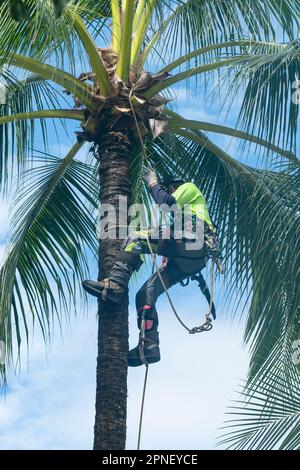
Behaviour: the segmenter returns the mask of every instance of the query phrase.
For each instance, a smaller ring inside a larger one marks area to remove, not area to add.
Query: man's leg
[[[136,296],[136,302],[138,326],[140,329],[143,321],[144,323],[145,336],[144,347],[144,352],[145,358],[148,363],[154,363],[160,360],[158,325],[158,317],[155,306],[157,299],[165,290],[159,275],[156,271],[145,283],[138,292]],[[182,280],[186,279],[189,275],[181,270],[170,260],[166,267],[160,269],[159,271],[165,285],[166,289],[168,289]],[[130,351],[129,350],[128,362],[129,366],[135,367],[143,364],[140,355],[139,345]]]
[[[103,300],[110,300],[119,303],[122,301],[123,295],[128,287],[130,278],[133,272],[138,270],[142,263],[141,253],[149,253],[149,249],[147,241],[147,237],[151,237],[151,231],[140,231],[130,235],[127,240],[123,243],[123,247],[118,256],[112,268],[109,278],[99,281],[86,280],[82,283],[85,290],[90,294],[97,297],[102,297]],[[153,252],[157,252],[157,240],[149,238]]]

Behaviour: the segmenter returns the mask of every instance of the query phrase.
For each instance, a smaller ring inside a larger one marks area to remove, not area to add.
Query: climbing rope
[[[212,312],[213,303],[214,285],[214,258],[211,258],[212,261],[210,273],[210,298],[209,309],[207,313],[206,315],[205,313],[205,321],[202,326],[192,328],[192,330],[190,330],[190,334],[192,334],[205,331],[210,331],[213,327],[211,318]]]
[[[144,141],[143,141],[140,129],[134,108],[134,107],[132,104],[132,96],[134,89],[134,84],[130,91],[129,96],[129,101],[130,107],[132,111],[133,116],[137,130],[139,138],[141,145],[144,158],[147,160],[146,147],[145,149]]]
[[[143,310],[142,314],[140,331],[139,340],[139,355],[142,363],[146,366],[145,373],[143,389],[141,407],[140,411],[139,426],[138,438],[137,445],[137,450],[140,450],[140,446],[142,429],[143,416],[144,410],[145,396],[147,384],[148,372],[149,365],[145,357],[144,351],[145,339],[145,314]]]
[[[144,381],[142,398],[139,423],[139,428],[137,446],[137,450],[140,450],[140,446],[142,429],[143,418],[144,408],[145,398],[147,383],[148,374],[149,366],[150,365],[146,364],[145,374]]]

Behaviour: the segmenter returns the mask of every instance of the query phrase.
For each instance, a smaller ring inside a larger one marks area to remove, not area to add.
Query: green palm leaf
[[[228,101],[239,92],[243,98],[239,116],[239,124],[248,132],[253,133],[279,145],[288,146],[292,150],[296,149],[299,111],[299,95],[297,81],[299,77],[300,55],[300,48],[297,41],[285,44],[256,45],[250,50],[253,57],[249,63],[245,62],[242,67],[230,74],[226,89],[229,95]],[[226,78],[222,85],[226,86]]]
[[[199,129],[205,131],[216,133],[222,135],[227,135],[236,138],[264,147],[264,149],[270,150],[274,153],[277,153],[282,156],[293,161],[297,160],[297,158],[292,152],[286,151],[274,145],[270,142],[263,139],[259,138],[253,134],[249,134],[238,129],[220,125],[212,123],[184,119],[177,115],[175,115],[173,119],[168,119],[168,127],[174,131],[182,129]],[[169,114],[170,112],[166,110],[166,114]],[[272,157],[274,156],[272,153]]]
[[[223,2],[216,0],[188,0],[171,2],[165,18],[165,28],[160,24],[160,32],[157,36],[157,51],[163,51],[162,57],[156,55],[156,57],[168,63],[172,56],[184,55],[200,47],[232,39],[245,39],[245,29],[254,40],[275,40],[276,32],[272,24],[271,17],[277,22],[291,40],[294,35],[294,30],[299,24],[300,1],[284,0],[279,2],[258,0],[230,0]]]
[[[94,169],[86,164],[74,160],[75,155],[82,145],[77,143],[64,159],[47,155],[47,160],[42,159],[42,163],[33,170],[24,173],[24,179],[16,197],[17,209],[11,223],[12,231],[6,257],[0,273],[1,290],[0,299],[0,338],[6,345],[6,354],[8,363],[12,358],[12,341],[15,336],[19,346],[21,341],[20,324],[21,319],[28,335],[29,312],[39,323],[46,340],[50,330],[52,315],[59,315],[61,306],[68,313],[71,301],[76,309],[76,299],[77,285],[88,271],[86,256],[86,248],[96,254],[95,231],[94,222],[90,214],[89,205],[96,207],[97,182]]]
[[[55,108],[59,108],[63,105],[68,107],[69,103],[61,93],[49,83],[33,75],[21,80],[9,71],[2,71],[2,77],[6,86],[5,101],[0,107],[0,118],[7,116],[12,116],[21,113],[30,113],[35,110],[39,111],[51,109]],[[22,169],[25,164],[29,164],[31,160],[30,155],[34,140],[36,125],[35,120],[26,120],[8,124],[0,124],[0,180],[1,190],[5,190],[15,173]],[[47,127],[44,119],[38,121],[41,128],[44,143],[47,144]]]
[[[156,166],[160,175],[175,172],[200,186],[208,200],[209,208],[221,236],[227,270],[224,279],[224,294],[231,312],[243,314],[247,307],[245,342],[250,346],[251,360],[246,392],[249,405],[251,426],[234,435],[234,445],[270,448],[277,445],[289,448],[298,445],[299,411],[293,404],[297,382],[290,357],[299,317],[299,239],[299,163],[294,155],[298,112],[290,103],[293,84],[299,65],[299,43],[275,44],[276,34],[272,19],[277,22],[286,38],[291,40],[299,26],[300,1],[289,0],[271,1],[157,0],[148,31],[146,28],[154,2],[139,0],[135,12],[133,2],[122,1],[123,15],[116,11],[120,2],[113,1],[113,27],[117,36],[111,45],[122,53],[117,57],[116,96],[128,78],[138,76],[148,54],[167,71],[176,70],[173,76],[161,81],[162,76],[151,77],[153,86],[141,95],[148,98],[176,83],[201,74],[205,80],[215,71],[227,70],[218,86],[228,83],[234,94],[245,93],[238,125],[233,128],[203,122],[183,121],[170,123],[170,134],[155,139],[145,138],[145,155],[138,146],[134,149],[131,170],[135,201],[143,201],[149,209],[149,195],[140,177],[144,160]],[[32,121],[23,121],[10,126],[7,122],[1,126],[1,176],[4,181],[15,163],[24,174],[17,192],[18,209],[13,220],[12,242],[0,275],[0,340],[5,340],[8,363],[12,358],[12,345],[15,337],[20,348],[22,321],[28,338],[28,311],[39,323],[46,339],[51,329],[51,318],[76,301],[77,286],[87,270],[85,248],[96,249],[93,221],[87,210],[87,204],[96,205],[98,189],[94,169],[73,159],[79,144],[62,160],[50,155],[32,168],[24,166],[26,153],[33,145]],[[10,63],[43,77],[45,81],[29,77],[20,86],[12,75],[9,100],[1,109],[1,118],[31,111],[61,109],[61,98],[47,84],[52,79],[78,96],[85,92],[89,97],[81,102],[92,111],[104,111],[97,100],[92,100],[91,89],[76,78],[90,63],[104,93],[110,91],[97,50],[99,37],[107,43],[111,40],[110,29],[101,31],[111,22],[111,1],[72,0],[55,15],[53,4],[39,0],[23,0],[30,9],[30,19],[15,23],[6,2],[0,2],[0,65]],[[209,131],[253,141],[268,148],[268,158],[264,167],[254,168],[241,162],[216,145],[203,131]],[[149,123],[136,103],[137,116],[146,129]],[[48,106],[49,95],[58,101],[58,106]],[[116,113],[107,99],[104,108]],[[129,119],[131,110],[125,106],[124,115]],[[175,58],[174,63],[164,64],[165,59]],[[282,406],[279,395],[288,397]],[[119,126],[111,129],[122,132],[121,120]],[[140,22],[139,12],[146,13]],[[39,98],[44,90],[47,97]],[[137,69],[129,68],[130,61]]]
[[[269,54],[259,58],[259,51],[255,48],[258,56],[256,61],[241,69],[236,75],[234,88],[236,89],[239,83],[246,84],[243,101],[241,107],[239,119],[244,129],[246,129],[251,132],[257,132],[259,136],[265,136],[269,141],[286,144],[291,149],[295,149],[297,142],[297,122],[299,114],[299,107],[296,94],[296,85],[299,74],[300,60],[300,48],[298,42],[294,42],[278,48],[277,52],[275,47],[269,47]]]
[[[40,0],[24,0],[24,4],[30,9],[30,21],[16,22],[12,16],[7,3],[0,4],[0,52],[6,51],[5,62],[12,52],[33,57],[44,61],[51,56],[58,66],[64,63],[67,55],[71,73],[75,73],[78,62],[82,61],[82,68],[84,68],[84,56],[80,41],[73,25],[72,15],[67,14],[69,10],[72,12],[76,11],[78,15],[92,25],[92,30],[102,37],[105,41],[105,35],[102,30],[106,25],[107,20],[110,15],[110,0],[101,0],[97,2],[93,0],[72,0],[68,2],[59,20],[54,12],[53,4]]]
[[[230,407],[230,414],[232,418],[224,429],[231,429],[220,440],[220,444],[228,444],[230,449],[263,450],[269,450],[273,449],[284,450],[298,450],[300,446],[300,378],[293,375],[293,381],[291,385],[287,387],[284,379],[275,372],[273,378],[271,391],[268,385],[262,383],[254,389],[247,386],[242,394],[242,399],[236,401],[234,405]]]

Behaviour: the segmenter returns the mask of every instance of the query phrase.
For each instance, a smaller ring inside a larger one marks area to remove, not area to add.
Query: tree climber
[[[98,281],[87,280],[83,281],[83,287],[91,295],[118,303],[122,302],[123,294],[127,290],[130,278],[133,272],[138,270],[143,262],[140,255],[154,253],[165,256],[166,260],[160,270],[160,274],[167,289],[201,271],[206,265],[208,252],[203,240],[208,236],[215,241],[214,228],[202,193],[192,182],[185,182],[179,177],[171,176],[160,182],[154,169],[147,168],[144,178],[150,189],[152,197],[162,210],[171,212],[171,222],[167,232],[171,236],[166,238],[162,226],[157,230],[145,230],[134,232],[126,239],[111,271],[109,279]],[[145,332],[143,352],[147,363],[154,363],[160,360],[158,328],[158,317],[155,306],[157,299],[164,291],[164,287],[156,271],[144,284],[136,294],[136,304],[138,325],[140,329],[143,319]],[[128,352],[128,365],[135,367],[143,364],[140,354],[139,345]],[[180,213],[181,234],[178,238],[174,221],[174,212],[177,208]],[[219,255],[219,249],[217,241],[209,247]],[[202,243],[198,236],[197,225],[202,227]]]

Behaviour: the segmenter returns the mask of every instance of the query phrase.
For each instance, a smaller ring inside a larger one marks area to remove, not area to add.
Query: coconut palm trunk
[[[107,449],[124,449],[126,440],[127,378],[128,330],[128,298],[126,295],[121,305],[99,301],[99,308],[98,353],[96,379],[97,383],[96,394],[96,407],[94,445],[94,450]],[[131,153],[131,146],[127,136],[119,132],[109,132],[103,138],[99,149],[100,171],[100,200],[102,204],[109,204],[115,208],[117,217],[119,212],[119,197],[126,197],[130,202],[131,192],[131,185],[129,177],[129,165]],[[117,229],[117,238],[113,239],[108,238],[100,240],[99,253],[99,280],[108,277],[113,263],[122,243],[122,239]]]

